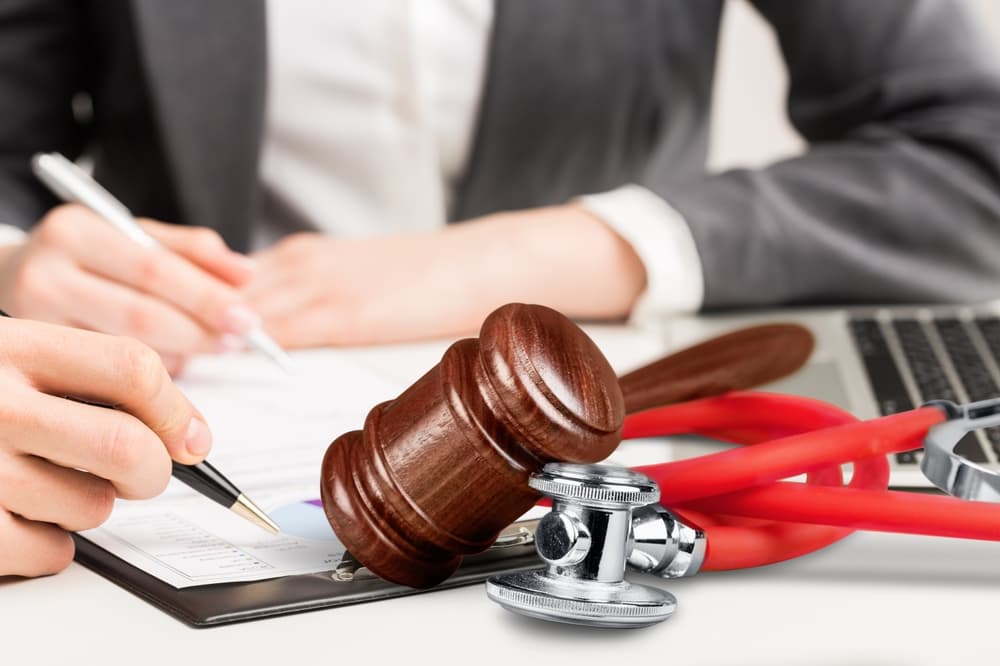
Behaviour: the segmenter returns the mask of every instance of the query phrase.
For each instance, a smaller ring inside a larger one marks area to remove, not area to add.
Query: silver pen
[[[81,204],[100,216],[132,241],[146,248],[158,248],[162,246],[157,240],[144,231],[126,207],[78,166],[59,153],[39,153],[32,158],[32,167],[35,174],[56,196],[67,202]],[[291,360],[287,353],[258,325],[243,336],[244,342],[269,358],[286,372],[290,372]]]

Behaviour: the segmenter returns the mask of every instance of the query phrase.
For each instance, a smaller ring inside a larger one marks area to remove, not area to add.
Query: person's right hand
[[[29,321],[0,319],[0,575],[36,576],[57,572],[70,564],[75,548],[68,532],[98,527],[109,515],[115,498],[147,498],[161,493],[171,477],[171,458],[186,465],[202,461],[211,446],[211,433],[198,412],[171,381],[157,353],[135,340]],[[70,400],[64,396],[117,407],[112,409]]]
[[[172,367],[188,355],[239,347],[239,337],[258,322],[256,316],[244,305],[237,290],[254,275],[251,260],[228,249],[214,230],[142,221],[142,227],[165,247],[149,249],[136,244],[88,209],[74,204],[54,208],[40,221],[23,244],[0,249],[0,308],[17,317],[36,319],[138,338],[160,352]]]

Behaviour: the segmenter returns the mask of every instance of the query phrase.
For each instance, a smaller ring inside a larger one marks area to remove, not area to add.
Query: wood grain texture
[[[581,329],[556,311],[537,305],[509,304],[492,313],[483,324],[479,338],[458,341],[447,350],[438,364],[395,399],[378,405],[368,414],[363,430],[346,433],[329,445],[321,469],[321,494],[326,515],[338,537],[355,558],[381,578],[413,587],[430,587],[446,579],[459,565],[463,555],[484,551],[506,526],[536,503],[538,496],[527,484],[528,476],[550,461],[597,462],[607,457],[618,445],[625,412],[751,387],[790,373],[804,363],[812,349],[812,335],[804,328],[792,325],[760,326],[726,335],[666,357],[618,379],[600,350]]]
[[[814,346],[814,337],[808,329],[796,324],[767,324],[742,329],[714,338],[658,360],[621,377],[620,384],[625,400],[627,414],[646,409],[764,385],[791,374],[803,366],[811,354]]]
[[[376,406],[367,417],[364,429],[341,436],[329,446],[322,465],[321,493],[327,517],[342,543],[358,560],[380,577],[414,587],[429,587],[447,578],[458,566],[462,555],[483,551],[507,525],[532,506],[539,496],[526,485],[528,476],[550,461],[595,462],[607,457],[619,443],[625,405],[614,372],[595,344],[571,321],[549,308],[512,303],[497,310],[484,322],[479,339],[462,340],[449,347],[440,363],[394,400]]]

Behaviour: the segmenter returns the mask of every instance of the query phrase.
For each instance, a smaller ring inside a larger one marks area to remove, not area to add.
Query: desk
[[[707,574],[681,581],[641,580],[670,589],[678,598],[678,611],[670,620],[652,628],[626,631],[599,630],[534,621],[510,614],[487,600],[481,585],[213,629],[193,630],[75,563],[58,577],[0,582],[0,662],[11,665],[44,663],[159,664],[397,664],[417,663],[552,664],[738,664],[742,665],[813,664],[915,665],[995,662],[995,602],[1000,592],[1000,544],[882,534],[857,534],[826,550],[795,561],[756,570]],[[411,382],[439,358],[444,342],[350,351],[353,359],[397,381]],[[656,332],[612,327],[588,328],[619,371],[629,369],[662,354],[667,344]]]

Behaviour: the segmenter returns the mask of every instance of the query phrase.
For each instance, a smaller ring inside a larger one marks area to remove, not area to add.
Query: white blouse
[[[447,211],[470,154],[478,108],[484,87],[493,10],[492,0],[383,0],[365,3],[324,0],[268,0],[267,9],[269,69],[266,126],[260,172],[261,185],[316,230],[339,236],[374,235],[439,228],[446,223]],[[581,196],[580,201],[631,243],[647,270],[647,288],[634,314],[693,311],[701,306],[703,295],[701,263],[688,227],[679,213],[660,197],[634,184],[610,192]],[[264,247],[289,231],[266,219],[255,234],[255,247]]]

